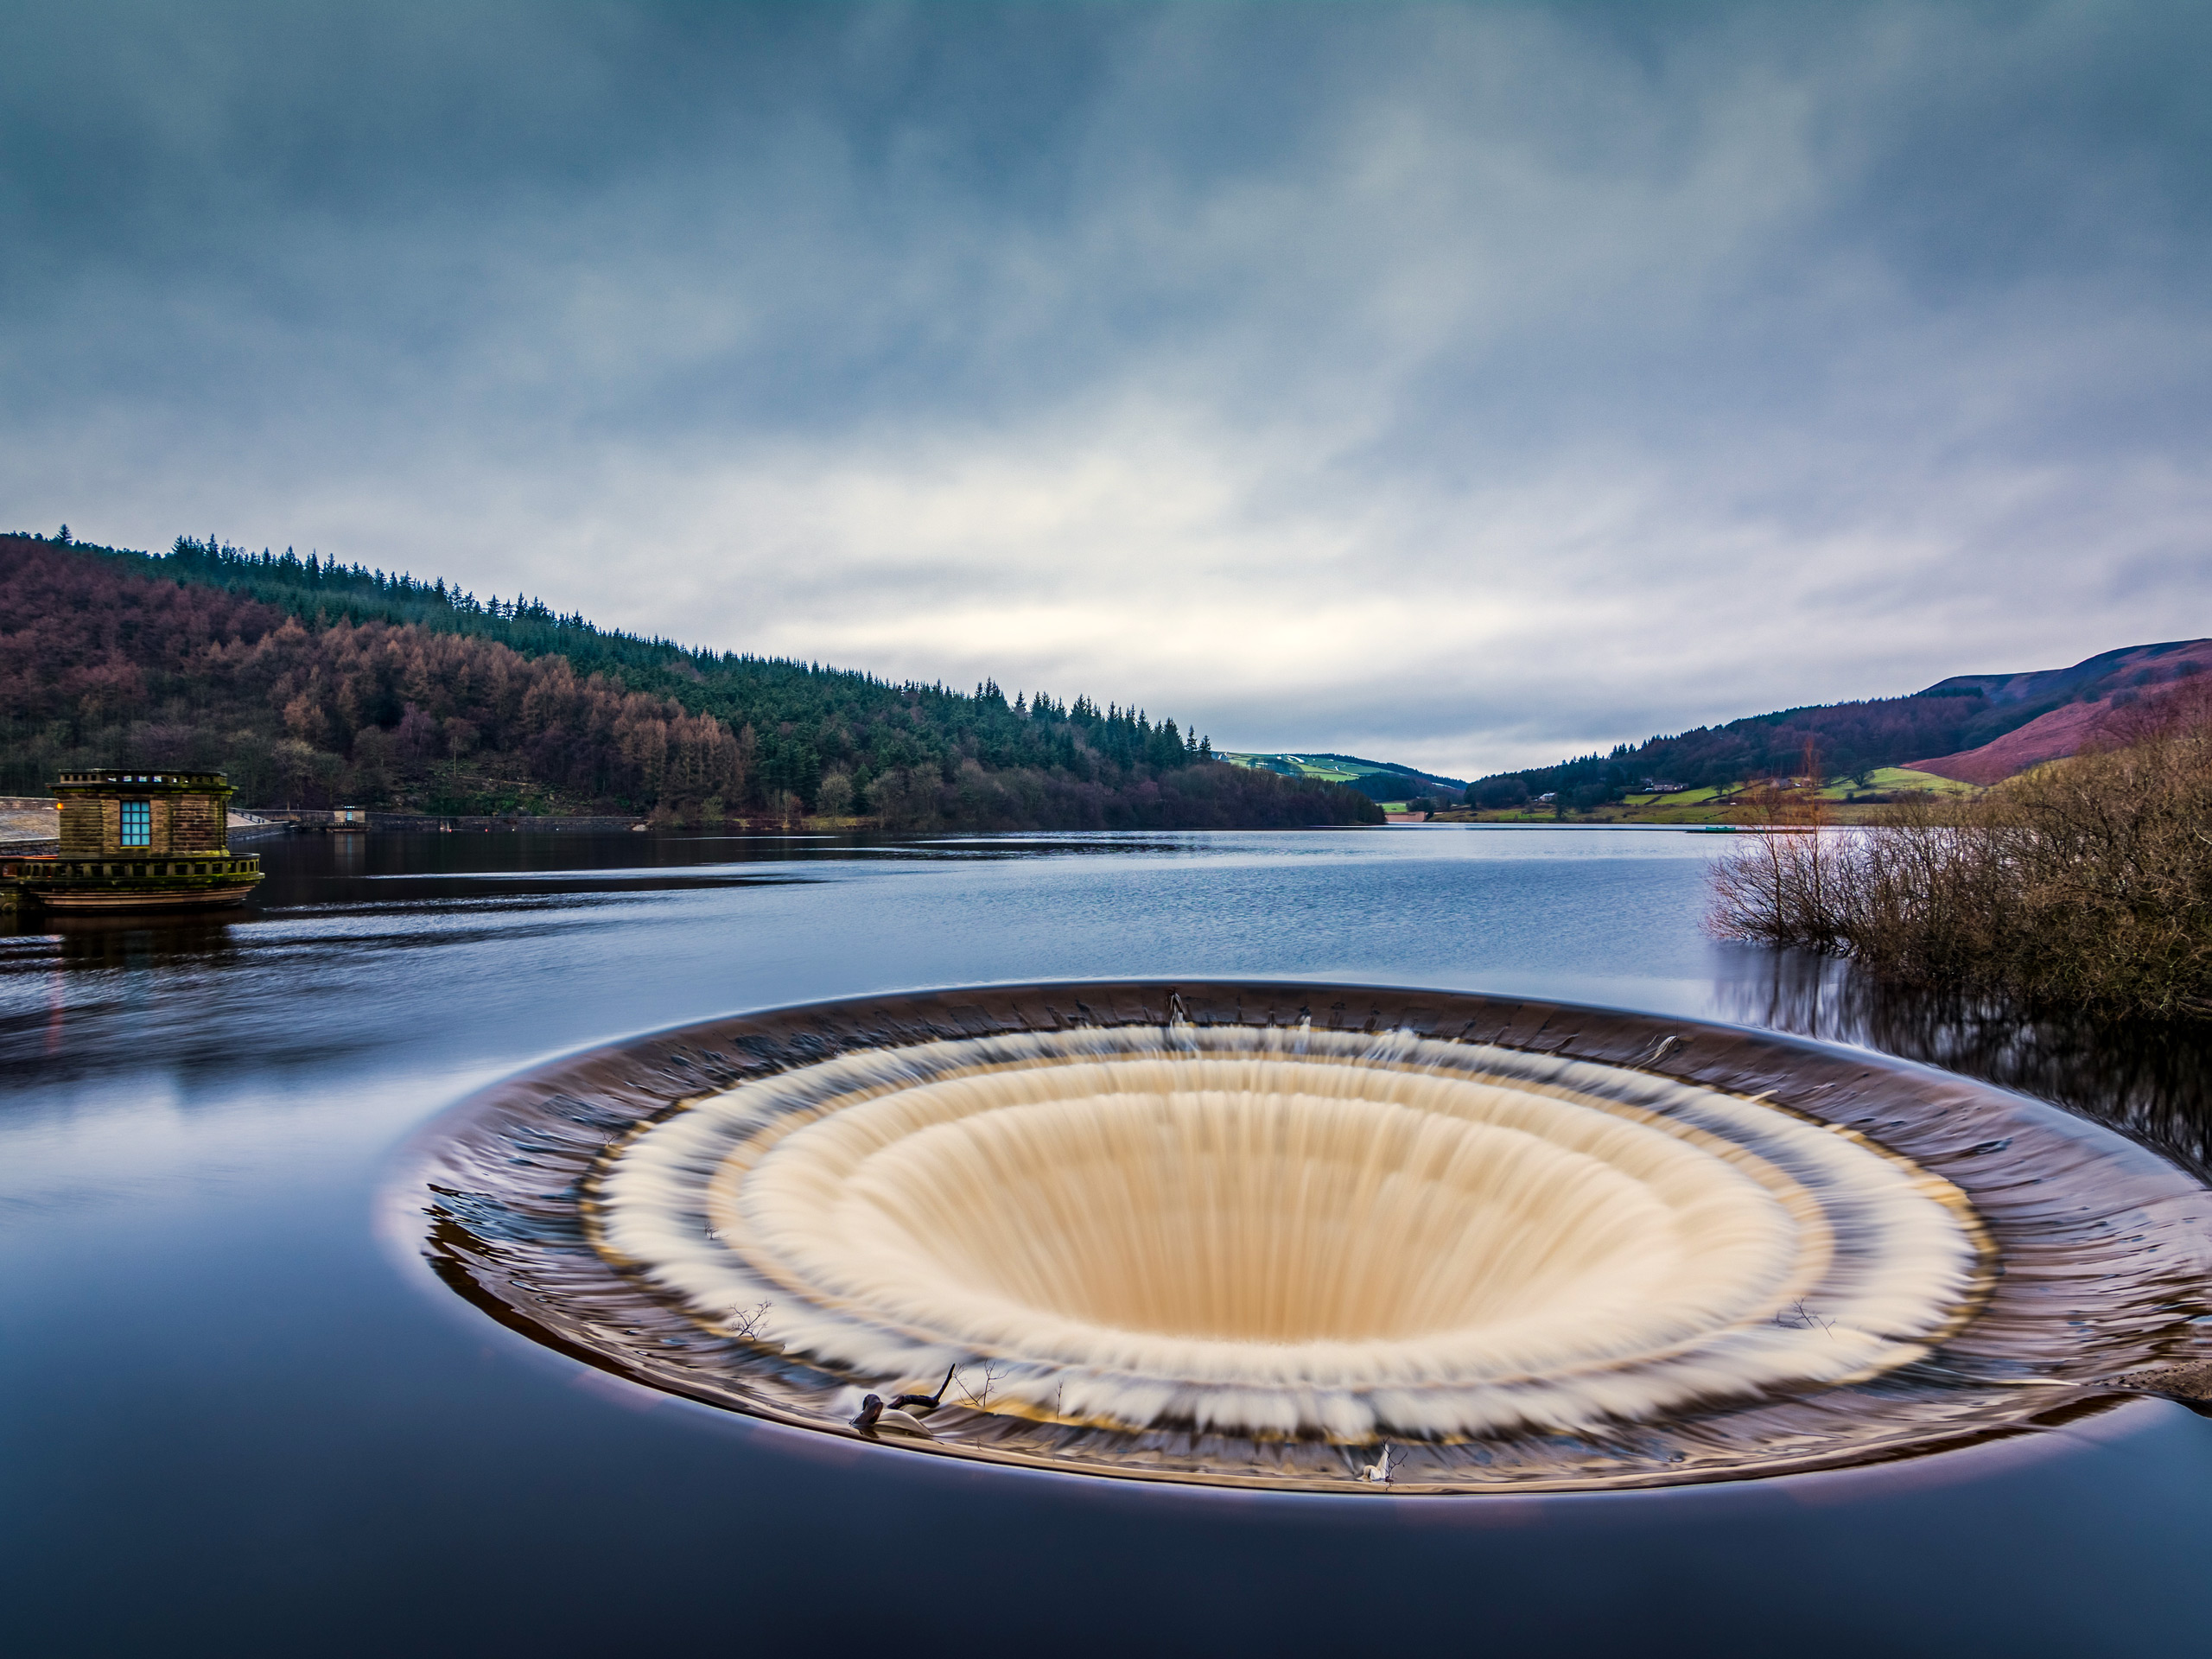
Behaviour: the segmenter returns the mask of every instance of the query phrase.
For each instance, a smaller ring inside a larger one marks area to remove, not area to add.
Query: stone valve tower
[[[0,886],[18,901],[55,911],[110,911],[222,906],[240,903],[262,877],[257,856],[232,854],[227,846],[228,802],[233,790],[221,772],[102,769],[60,773],[54,787],[60,801],[60,851],[52,855],[13,856],[0,862]]]

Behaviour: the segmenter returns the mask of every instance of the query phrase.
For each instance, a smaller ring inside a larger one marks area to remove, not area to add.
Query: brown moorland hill
[[[2044,676],[1986,677],[1998,687],[1991,694],[2025,701],[2046,695],[2051,681],[2064,682],[2077,697],[1983,745],[1955,753],[1907,761],[1910,768],[1981,786],[1993,785],[2033,766],[2075,754],[2088,746],[2110,744],[2198,676],[2212,671],[2212,639],[2128,648]]]
[[[2212,639],[2200,639],[2120,647],[2056,670],[1954,676],[1916,693],[1776,710],[1595,753],[1549,766],[1480,777],[1467,790],[1471,804],[1482,810],[1517,810],[1530,802],[1556,803],[1556,810],[1588,811],[1667,783],[1680,790],[1729,791],[1745,783],[1796,775],[1810,745],[1829,776],[1853,779],[1869,790],[1877,772],[1902,768],[1981,784],[2008,775],[2018,766],[2075,751],[2105,718],[2086,704],[2115,711],[2212,665]],[[2031,727],[2035,734],[2008,748],[1999,741]]]

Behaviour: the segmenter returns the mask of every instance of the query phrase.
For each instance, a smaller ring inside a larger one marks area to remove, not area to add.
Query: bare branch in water
[[[963,1374],[956,1376],[955,1382],[971,1406],[979,1410],[987,1410],[998,1382],[1004,1373],[1004,1368],[998,1361],[990,1361],[982,1367],[982,1379],[980,1395],[971,1388]]]
[[[734,1306],[725,1314],[725,1329],[739,1340],[764,1343],[766,1339],[766,1318],[772,1304],[765,1300],[747,1309],[740,1305]]]
[[[1822,1318],[1808,1308],[1803,1300],[1800,1299],[1791,1307],[1776,1315],[1773,1322],[1786,1328],[1808,1330],[1817,1325],[1833,1338],[1834,1332],[1833,1322]]]

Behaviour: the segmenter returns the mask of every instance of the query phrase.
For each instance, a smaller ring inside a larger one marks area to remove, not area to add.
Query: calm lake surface
[[[918,1459],[763,1425],[633,1387],[537,1347],[407,1271],[377,1231],[378,1195],[403,1141],[477,1085],[551,1052],[734,1010],[909,987],[1100,976],[1277,975],[1510,992],[1797,1029],[1944,1061],[2093,1112],[2202,1170],[2206,1097],[2199,1050],[1940,1020],[1872,1001],[1835,969],[1713,944],[1700,933],[1703,868],[1723,838],[1674,833],[1410,828],[1374,831],[1005,838],[864,843],[830,839],[469,835],[263,841],[270,880],[231,919],[0,934],[0,1586],[11,1652],[575,1652],[801,1642],[900,1650],[1515,1651],[2092,1654],[2204,1650],[2212,1625],[2202,1558],[2212,1529],[2212,1420],[2149,1399],[2036,1436],[1884,1468],[1666,1491],[1402,1502],[1147,1487]]]

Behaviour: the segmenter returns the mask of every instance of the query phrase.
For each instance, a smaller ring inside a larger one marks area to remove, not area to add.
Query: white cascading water
[[[1955,1187],[1859,1137],[1774,1107],[1629,1069],[1413,1037],[1176,1025],[948,1040],[853,1053],[696,1100],[625,1141],[599,1173],[591,1212],[598,1246],[723,1330],[741,1317],[766,1343],[887,1389],[933,1387],[948,1366],[992,1368],[995,1411],[1132,1430],[1167,1424],[1248,1435],[1452,1440],[1527,1427],[1564,1430],[1867,1376],[1915,1359],[1966,1314],[1986,1269],[1976,1221]]]

